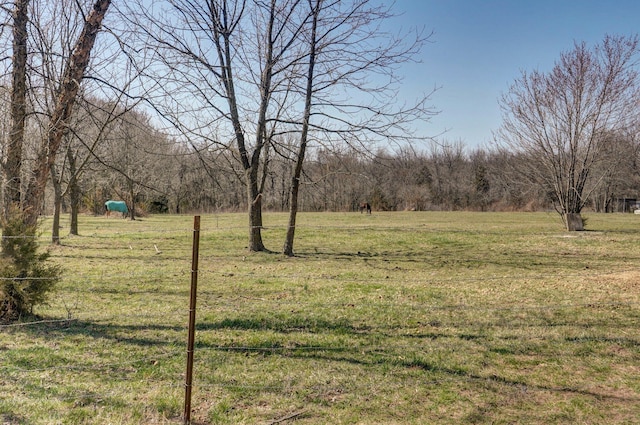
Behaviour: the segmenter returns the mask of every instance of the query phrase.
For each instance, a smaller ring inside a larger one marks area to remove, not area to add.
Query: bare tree
[[[64,135],[67,130],[68,122],[71,116],[76,97],[90,59],[92,49],[103,19],[110,4],[110,0],[97,0],[86,17],[82,31],[78,37],[70,55],[67,59],[63,76],[58,88],[52,114],[49,121],[45,135],[41,141],[33,171],[33,176],[29,183],[24,197],[23,210],[25,214],[25,223],[35,225],[42,209],[46,183],[49,176]]]
[[[316,148],[351,144],[353,149],[366,152],[373,150],[375,144],[408,139],[410,122],[426,117],[425,96],[409,106],[391,108],[399,81],[395,71],[397,66],[414,58],[424,40],[420,33],[411,40],[380,31],[380,24],[392,15],[388,7],[377,6],[370,0],[335,1],[321,0],[290,0],[250,1],[210,0],[203,2],[175,0],[154,3],[153,8],[141,3],[124,14],[141,38],[138,47],[155,53],[144,58],[161,65],[151,74],[146,95],[157,110],[179,133],[177,137],[189,144],[201,155],[207,155],[211,150],[226,149],[236,157],[235,171],[242,177],[249,217],[249,249],[253,251],[265,250],[261,235],[263,202],[270,163],[278,155],[294,165],[281,168],[293,170],[289,192],[290,224],[284,251],[291,254],[295,226],[296,200],[309,140]],[[290,146],[291,135],[297,135],[297,145]]]
[[[432,201],[436,204],[448,210],[459,210],[467,207],[465,196],[469,191],[467,185],[471,183],[471,178],[467,178],[467,163],[462,143],[459,141],[452,143],[447,143],[443,145],[433,144],[431,147],[430,164],[430,180],[429,185]]]
[[[290,209],[288,226],[283,249],[283,253],[289,256],[293,256],[293,247],[298,207],[298,196],[300,185],[300,180],[308,141],[315,75],[315,67],[317,55],[317,49],[319,44],[317,31],[318,23],[321,11],[322,0],[309,0],[311,16],[311,28],[309,38],[309,47],[307,73],[306,84],[304,94],[304,108],[301,126],[300,139],[295,166],[291,182],[290,197],[289,205]]]
[[[60,86],[68,59],[71,55],[75,40],[79,38],[85,22],[85,11],[82,4],[69,0],[57,0],[48,2],[37,1],[32,3],[29,36],[31,49],[29,75],[30,86],[29,95],[29,104],[32,109],[31,120],[37,122],[38,129],[46,129],[50,122],[59,92]],[[82,143],[74,143],[79,136],[83,138],[82,142],[92,144],[89,140],[96,133],[88,121],[86,102],[75,102],[67,120],[66,129],[58,149],[65,155],[56,155],[57,161],[51,163],[50,172],[54,193],[52,231],[52,243],[59,244],[60,217],[63,198],[69,191],[71,198],[71,219],[70,234],[77,234],[77,212],[79,199],[78,186],[78,178],[83,168],[84,161],[78,161],[78,149],[83,149]],[[78,91],[77,98],[86,98],[91,89],[86,81]],[[68,175],[68,184],[65,189],[63,185]],[[92,70],[97,70],[94,59]],[[99,45],[93,48],[94,52],[100,49]],[[103,115],[104,120],[108,120],[108,116]]]
[[[253,251],[265,250],[261,235],[262,221],[263,186],[266,178],[265,154],[274,135],[276,119],[286,105],[288,78],[285,71],[293,67],[299,57],[295,48],[305,17],[300,17],[300,0],[293,0],[257,2],[252,1],[210,0],[199,2],[187,0],[176,0],[156,3],[151,7],[140,1],[133,10],[128,8],[123,15],[141,38],[141,44],[135,47],[155,53],[143,59],[159,64],[149,76],[146,96],[163,118],[178,131],[181,141],[191,144],[195,152],[206,153],[211,149],[230,149],[236,156],[246,194],[249,217],[249,249]]]
[[[590,180],[585,188],[593,192],[592,199],[593,209],[597,212],[615,212],[619,206],[616,201],[620,199],[637,197],[640,179],[638,172],[638,163],[640,148],[638,141],[639,129],[635,126],[625,133],[619,132],[606,134],[603,151],[603,160],[598,163],[593,174],[599,176],[599,181]]]
[[[11,106],[11,126],[6,153],[6,159],[4,163],[4,200],[3,219],[7,218],[12,208],[20,208],[22,195],[22,175],[23,146],[27,112],[27,33],[29,0],[16,0],[13,15],[13,44]]]
[[[303,105],[300,116],[296,117],[289,113],[289,124],[294,123],[294,130],[300,134],[296,155],[294,172],[291,178],[289,222],[283,250],[284,255],[293,255],[293,249],[300,180],[309,143],[314,140],[332,141],[371,154],[377,143],[382,140],[386,143],[422,139],[411,132],[410,125],[415,121],[428,119],[434,112],[426,105],[429,95],[423,95],[413,104],[403,104],[397,107],[397,88],[401,81],[395,70],[402,64],[414,60],[426,39],[420,32],[411,39],[411,34],[393,35],[380,30],[381,23],[393,16],[390,9],[368,0],[345,2],[330,0],[307,0],[307,12],[302,15],[307,19],[301,51],[303,55],[298,61],[306,64],[300,90],[302,99],[298,104]],[[385,76],[378,81],[374,76]],[[348,93],[346,97],[338,93]]]
[[[470,160],[473,177],[472,178],[472,186],[471,203],[474,208],[478,208],[482,211],[485,211],[491,200],[490,194],[491,186],[489,175],[487,153],[481,149],[475,149],[470,155]]]
[[[168,159],[171,159],[172,141],[151,125],[149,116],[143,113],[135,111],[126,111],[121,114],[110,124],[101,147],[100,152],[92,151],[96,158],[110,173],[110,186],[115,194],[120,198],[125,200],[128,206],[130,219],[135,221],[137,205],[145,193],[160,192],[163,185],[163,180],[167,180],[171,177],[166,175]]]
[[[638,86],[634,60],[638,47],[638,38],[606,36],[601,44],[589,50],[585,43],[576,43],[572,51],[563,53],[550,72],[524,72],[501,99],[500,103],[504,119],[499,135],[507,146],[526,157],[523,171],[530,180],[552,191],[556,208],[561,215],[568,230],[583,230],[583,222],[580,214],[592,191],[586,189],[588,180],[600,181],[602,175],[592,175],[604,157],[608,132],[626,129],[637,117]]]

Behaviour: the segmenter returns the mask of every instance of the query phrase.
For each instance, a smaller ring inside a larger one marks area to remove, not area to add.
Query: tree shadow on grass
[[[152,338],[138,337],[134,336],[147,331],[152,331],[162,333],[160,334],[169,333],[186,334],[187,330],[186,326],[156,324],[145,324],[135,325],[115,324],[111,323],[107,324],[100,323],[88,320],[83,320],[69,319],[71,320],[34,326],[24,326],[19,329],[25,331],[35,336],[50,339],[63,339],[72,336],[82,336],[97,339],[112,340],[119,343],[136,345],[145,347],[158,346],[172,346],[182,343],[182,339],[178,340],[172,340],[165,337]]]
[[[17,413],[13,412],[6,412],[4,413],[0,413],[0,423],[3,425],[26,425],[30,423],[26,418]]]
[[[539,252],[533,257],[530,251],[522,250],[487,251],[483,246],[476,246],[457,248],[435,246],[431,249],[412,250],[406,247],[395,250],[371,251],[312,251],[308,250],[297,252],[294,258],[309,260],[363,261],[366,266],[384,268],[388,263],[397,266],[416,264],[433,269],[449,269],[453,267],[464,268],[480,268],[497,267],[517,270],[543,273],[554,272],[558,269],[560,260],[563,269],[571,271],[579,271],[595,267],[607,270],[608,265],[635,261],[639,259],[640,255],[633,250],[618,254],[609,253],[604,257],[598,257],[597,261],[581,252]]]
[[[337,346],[330,343],[297,344],[293,341],[278,341],[268,337],[263,343],[256,342],[240,347],[231,345],[221,346],[203,342],[197,347],[221,351],[246,352],[260,352],[268,356],[279,356],[329,362],[339,362],[371,368],[392,366],[422,371],[445,377],[436,379],[454,379],[474,383],[487,388],[495,387],[494,391],[499,392],[501,387],[509,387],[522,392],[533,391],[579,395],[599,400],[613,400],[619,402],[640,402],[640,395],[622,395],[573,386],[558,386],[532,383],[525,379],[513,378],[493,373],[485,375],[470,371],[463,367],[447,367],[430,361],[422,355],[398,355],[397,350],[403,347],[386,347],[383,343],[377,348],[356,343],[352,346],[341,345]],[[304,318],[289,320],[271,318],[237,319],[224,319],[220,321],[200,324],[198,329],[203,331],[229,329],[251,331],[272,331],[285,334],[296,332],[321,333],[327,331],[334,334],[375,335],[379,333],[361,329],[342,319],[333,321],[313,319],[316,323],[300,326]],[[418,336],[432,340],[440,338],[457,338],[463,340],[485,340],[485,335],[468,333],[462,334],[452,334],[435,332]],[[623,341],[633,347],[637,346],[637,341]],[[387,338],[392,335],[378,334]],[[617,338],[614,342],[621,343]],[[410,335],[415,338],[419,335]]]
[[[199,332],[231,330],[253,332],[276,332],[276,337],[270,334],[260,338],[244,338],[241,347],[237,344],[223,345],[197,338],[197,349],[251,353],[260,352],[268,356],[278,356],[328,362],[341,362],[368,368],[388,366],[424,371],[449,380],[453,378],[486,386],[491,385],[505,386],[524,391],[533,390],[586,396],[596,399],[607,399],[625,402],[640,402],[640,395],[623,396],[603,390],[595,391],[578,387],[558,386],[532,383],[520,378],[516,379],[492,373],[485,375],[470,371],[463,367],[448,367],[430,361],[419,349],[414,355],[398,354],[402,347],[393,345],[387,346],[383,343],[371,343],[367,338],[372,337],[377,340],[381,337],[386,340],[394,335],[357,326],[343,318],[331,319],[296,315],[284,317],[266,314],[258,317],[239,317],[210,321],[205,320],[198,323],[196,328]],[[111,340],[120,344],[147,347],[177,346],[185,344],[186,326],[158,324],[125,325],[117,324],[100,324],[95,322],[72,320],[65,324],[40,327],[29,332],[49,338],[66,338],[72,335]],[[288,335],[297,333],[333,336],[349,335],[366,338],[354,340],[353,346],[331,340],[298,342],[290,339],[279,339],[277,335]],[[440,332],[408,336],[431,339],[448,338],[470,340],[482,340],[486,336],[471,333],[459,334]],[[638,347],[638,340],[602,339],[598,338],[596,342],[608,342],[623,343],[631,347]],[[147,331],[157,332],[158,336],[139,336]],[[579,338],[571,342],[584,342],[584,338]]]
[[[524,393],[532,391],[578,395],[585,396],[598,400],[612,400],[618,402],[625,402],[636,403],[640,402],[640,395],[624,395],[608,394],[604,391],[594,391],[577,387],[534,384],[522,379],[516,379],[496,374],[483,375],[471,372],[462,367],[446,367],[436,364],[424,359],[414,358],[403,359],[407,356],[392,356],[387,353],[379,353],[373,352],[368,355],[363,355],[361,349],[354,348],[349,350],[324,349],[310,350],[304,350],[304,347],[298,347],[299,349],[286,352],[287,357],[310,359],[329,362],[343,362],[369,368],[379,366],[387,367],[391,366],[424,371],[437,376],[431,381],[426,378],[423,382],[427,384],[431,382],[435,385],[445,381],[458,380],[478,384],[484,389],[496,392],[502,392],[501,388],[505,386]]]
[[[227,329],[253,331],[271,331],[285,334],[298,332],[315,333],[320,333],[328,331],[338,334],[352,334],[364,332],[365,328],[358,328],[351,324],[348,320],[344,319],[329,320],[329,319],[315,317],[311,318],[300,316],[292,316],[287,318],[271,316],[227,318],[212,322],[201,322],[196,325],[196,329],[200,331],[213,330],[222,330]]]

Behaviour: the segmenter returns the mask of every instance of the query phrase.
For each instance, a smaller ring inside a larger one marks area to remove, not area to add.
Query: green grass
[[[192,417],[195,423],[220,424],[454,424],[633,424],[640,415],[640,219],[632,214],[588,215],[588,232],[565,233],[557,215],[541,213],[375,213],[370,216],[353,213],[300,213],[295,244],[296,257],[246,252],[246,214],[206,215],[202,216]],[[107,424],[181,423],[184,391],[193,216],[153,216],[133,222],[105,217],[81,217],[79,237],[63,237],[62,246],[51,248],[53,260],[65,267],[64,277],[49,305],[36,310],[44,322],[0,328],[0,424]],[[285,236],[286,214],[267,214],[263,236],[266,246],[278,252]]]

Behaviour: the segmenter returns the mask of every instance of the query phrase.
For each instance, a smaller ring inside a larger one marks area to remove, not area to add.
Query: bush
[[[61,267],[48,263],[49,252],[39,253],[36,236],[38,227],[25,225],[22,214],[14,211],[2,223],[3,234],[1,244],[2,252],[0,256],[0,322],[14,321],[25,315],[32,314],[34,306],[46,303],[49,293],[53,290],[61,275]]]

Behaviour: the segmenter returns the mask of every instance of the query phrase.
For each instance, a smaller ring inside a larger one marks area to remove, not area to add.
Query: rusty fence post
[[[184,420],[184,424],[191,424],[191,398],[192,390],[193,368],[195,333],[196,308],[197,290],[198,265],[199,251],[200,227],[200,216],[194,216],[193,242],[192,253],[191,283],[190,296],[189,321],[187,351],[187,364],[185,384],[185,393],[184,412],[183,416]]]

